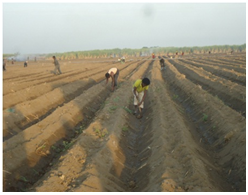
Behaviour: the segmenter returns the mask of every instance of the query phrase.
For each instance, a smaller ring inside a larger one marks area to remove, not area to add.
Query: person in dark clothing
[[[162,59],[161,57],[160,62],[161,70],[165,69],[165,65],[163,57]]]
[[[7,64],[5,59],[3,59],[3,71],[6,71],[6,64]]]
[[[27,61],[24,62],[24,67],[27,67]]]
[[[62,74],[61,70],[60,69],[60,65],[58,61],[55,56],[53,56],[55,68],[54,71],[51,72],[54,73],[56,76],[57,74],[58,71],[58,75]]]

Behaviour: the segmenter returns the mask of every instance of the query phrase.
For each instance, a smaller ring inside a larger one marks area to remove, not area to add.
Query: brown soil
[[[210,55],[186,55],[181,58],[172,59],[165,56],[160,56],[154,60],[150,58],[137,58],[129,59],[123,64],[114,59],[103,59],[60,61],[62,74],[54,75],[49,72],[54,69],[52,61],[30,62],[25,69],[22,62],[17,62],[13,65],[8,65],[3,75],[3,190],[7,192],[15,191],[38,192],[143,192],[229,192],[246,191],[246,84],[246,54],[236,53],[231,55],[220,54]],[[151,81],[142,118],[138,119],[132,114],[133,108],[132,84],[137,78],[148,77]],[[117,89],[111,93],[110,84],[105,85],[104,75],[112,66],[121,69]],[[159,61],[161,57],[165,59],[166,69],[161,71]]]

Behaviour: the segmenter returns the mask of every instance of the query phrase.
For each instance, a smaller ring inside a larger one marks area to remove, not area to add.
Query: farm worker
[[[112,90],[113,92],[116,86],[117,86],[117,82],[119,74],[119,70],[115,67],[110,69],[109,70],[105,75],[106,79],[106,84],[108,83],[108,79],[110,78],[112,79],[111,88],[112,86]]]
[[[162,59],[161,57],[160,62],[161,70],[165,69],[165,65],[163,57]]]
[[[55,56],[53,56],[55,68],[54,71],[52,71],[56,76],[58,70],[58,75],[63,73],[61,72],[60,68],[60,65],[58,61]]]
[[[24,62],[24,67],[27,67],[27,61]]]
[[[6,71],[6,64],[7,64],[5,59],[3,59],[3,71]]]
[[[142,78],[144,79],[140,79],[136,80],[134,84],[133,85],[133,89],[132,89],[134,97],[134,104],[135,110],[133,114],[136,115],[137,111],[137,109],[138,107],[140,112],[139,115],[136,117],[138,118],[142,118],[142,110],[144,107],[144,101],[147,94],[148,89],[150,84],[150,80],[147,78]]]
[[[124,55],[121,59],[121,63],[125,63],[125,58]]]

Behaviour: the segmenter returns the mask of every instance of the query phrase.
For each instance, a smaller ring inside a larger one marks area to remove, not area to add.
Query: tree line
[[[140,49],[131,49],[127,48],[121,49],[117,48],[113,49],[98,50],[80,51],[75,52],[55,53],[47,54],[45,57],[50,58],[54,55],[61,59],[61,60],[76,59],[82,59],[103,58],[119,58],[123,56],[128,57],[150,56],[153,52],[157,55],[172,55],[176,53],[177,51],[180,55],[180,53],[184,52],[184,54],[192,54],[209,53],[207,52],[216,53],[221,53],[242,52],[246,52],[246,44],[242,44],[244,45],[215,45],[213,46],[195,47],[144,47]]]
[[[58,53],[52,53],[40,55],[41,57],[42,55],[45,59],[49,59],[53,56],[56,56],[58,59],[63,60],[81,59],[104,58],[119,58],[123,56],[128,57],[150,56],[153,52],[156,55],[172,55],[176,53],[180,54],[180,53],[184,52],[184,54],[193,54],[210,53],[208,52],[215,53],[221,53],[242,52],[246,52],[246,44],[242,44],[244,45],[218,45],[198,47],[199,46],[191,47],[161,47],[155,46],[157,47],[144,47],[140,49],[132,49],[126,48],[122,49],[116,48],[112,49],[96,50],[81,51],[77,51]],[[19,54],[17,53],[13,54],[3,54],[3,58],[10,57],[14,57]]]

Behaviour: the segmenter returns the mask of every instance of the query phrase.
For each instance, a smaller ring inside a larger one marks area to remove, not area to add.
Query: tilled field
[[[60,61],[62,74],[57,76],[49,72],[54,69],[52,61],[30,63],[26,69],[21,63],[7,66],[7,71],[3,73],[3,191],[54,192],[117,192],[139,191],[146,192],[164,192],[169,191],[180,192],[189,191],[193,192],[246,191],[246,55],[242,53],[230,55],[195,55],[172,59],[165,56],[160,56],[154,60],[150,58],[134,58],[122,64],[110,59],[106,59],[74,61]],[[132,113],[133,105],[132,85],[137,78],[149,77],[151,82],[145,104],[144,115],[142,119],[137,119]],[[118,88],[115,92],[111,92],[110,84],[106,85],[104,75],[112,66],[120,69]],[[165,58],[166,69],[160,71],[159,58]]]

